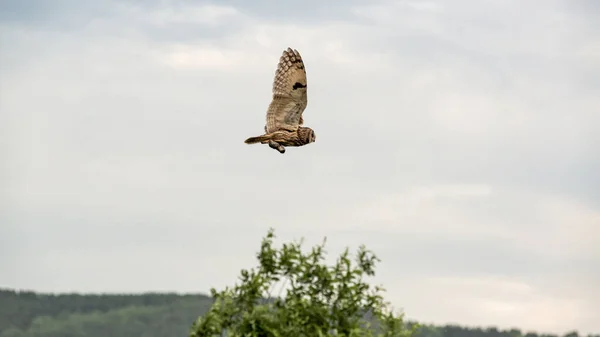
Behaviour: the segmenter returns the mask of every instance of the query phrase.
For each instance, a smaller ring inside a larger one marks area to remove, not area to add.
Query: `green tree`
[[[215,301],[207,313],[199,317],[191,328],[190,337],[207,337],[220,336],[224,333],[231,337],[272,337],[360,336],[411,337],[419,326],[415,324],[409,330],[403,320],[403,314],[396,314],[383,299],[381,293],[384,289],[367,283],[366,278],[374,276],[377,257],[363,246],[359,248],[353,260],[349,257],[348,248],[341,254],[333,266],[325,265],[324,242],[306,253],[301,250],[301,242],[284,244],[280,250],[273,247],[274,232],[271,228],[262,242],[261,248],[257,255],[259,267],[241,271],[241,282],[218,292],[211,288],[211,293]],[[285,296],[271,296],[278,285],[282,291],[287,286]]]

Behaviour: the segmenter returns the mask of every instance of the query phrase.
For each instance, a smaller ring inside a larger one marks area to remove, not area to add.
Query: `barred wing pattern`
[[[273,97],[268,109],[266,119],[266,133],[271,133],[280,130],[296,131],[303,122],[302,115],[307,105],[307,81],[304,63],[298,51],[294,49],[288,48],[282,54],[278,64],[273,84]]]

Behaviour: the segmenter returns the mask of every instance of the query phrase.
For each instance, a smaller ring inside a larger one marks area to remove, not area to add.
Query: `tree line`
[[[302,251],[301,243],[288,243],[279,248],[273,246],[274,232],[270,230],[257,253],[258,267],[241,271],[238,283],[219,291],[212,289],[210,296],[202,294],[151,293],[135,294],[49,294],[0,288],[0,337],[165,337],[186,336],[195,337],[230,336],[274,337],[279,336],[315,336],[448,337],[583,337],[575,329],[562,335],[524,331],[514,328],[506,329],[423,324],[404,320],[403,314],[395,313],[383,299],[383,288],[369,284],[368,279],[374,275],[377,257],[362,245],[353,257],[345,250],[332,266],[326,265],[324,243],[307,252]],[[284,285],[288,285],[284,296],[280,296]],[[600,337],[598,333],[586,337]]]
[[[214,301],[208,296],[199,294],[190,294],[184,295],[161,293],[111,295],[97,294],[45,294],[28,291],[18,291],[11,289],[1,289],[0,294],[0,337],[139,337],[163,337],[188,336],[190,327],[197,318],[208,311]],[[540,334],[533,332],[523,332],[519,330],[501,330],[493,327],[485,328],[464,327],[456,325],[437,326],[431,325],[422,325],[416,332],[416,337],[583,337],[574,331],[565,335]],[[588,337],[600,337],[597,335]]]

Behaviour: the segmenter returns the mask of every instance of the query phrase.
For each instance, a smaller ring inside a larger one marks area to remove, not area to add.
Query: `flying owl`
[[[266,114],[265,134],[255,137],[251,137],[245,140],[245,144],[266,144],[283,154],[286,146],[291,147],[299,147],[316,141],[315,132],[311,128],[303,127],[303,119],[302,115],[307,105],[307,81],[304,63],[298,51],[287,48],[282,54],[279,60],[272,88],[273,96]]]

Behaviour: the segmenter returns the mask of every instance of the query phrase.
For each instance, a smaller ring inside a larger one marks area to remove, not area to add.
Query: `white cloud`
[[[456,322],[466,316],[473,326],[488,326],[496,324],[507,327],[518,327],[525,331],[568,331],[574,326],[589,324],[584,301],[573,299],[557,297],[553,294],[545,293],[522,281],[501,277],[481,276],[483,277],[447,277],[429,278],[421,281],[421,291],[441,300],[431,305],[433,314],[421,313],[434,319],[449,322]],[[436,317],[440,311],[450,310],[461,307],[445,318]],[[493,323],[489,317],[494,317]]]
[[[177,49],[165,57],[165,63],[177,69],[216,69],[229,71],[233,71],[245,66],[250,66],[247,53],[231,51],[224,51],[218,48],[190,48],[184,45],[174,48]]]
[[[221,6],[209,4],[193,5],[186,4],[185,6],[176,8],[167,6],[160,8],[153,8],[150,12],[143,10],[139,10],[132,14],[140,15],[141,18],[159,26],[164,26],[176,23],[203,23],[212,25],[238,19],[242,16],[237,9],[229,6]]]
[[[330,224],[337,224],[339,229],[356,229],[389,233],[420,233],[449,238],[494,238],[506,245],[511,245],[520,251],[550,259],[566,259],[592,255],[597,257],[598,251],[596,247],[600,246],[600,211],[578,201],[557,195],[550,195],[503,187],[498,187],[482,184],[464,184],[460,185],[416,186],[394,194],[379,194],[378,197],[367,202],[363,199],[352,205],[341,205],[332,211],[327,219]],[[299,226],[319,220],[302,218],[297,221]]]

